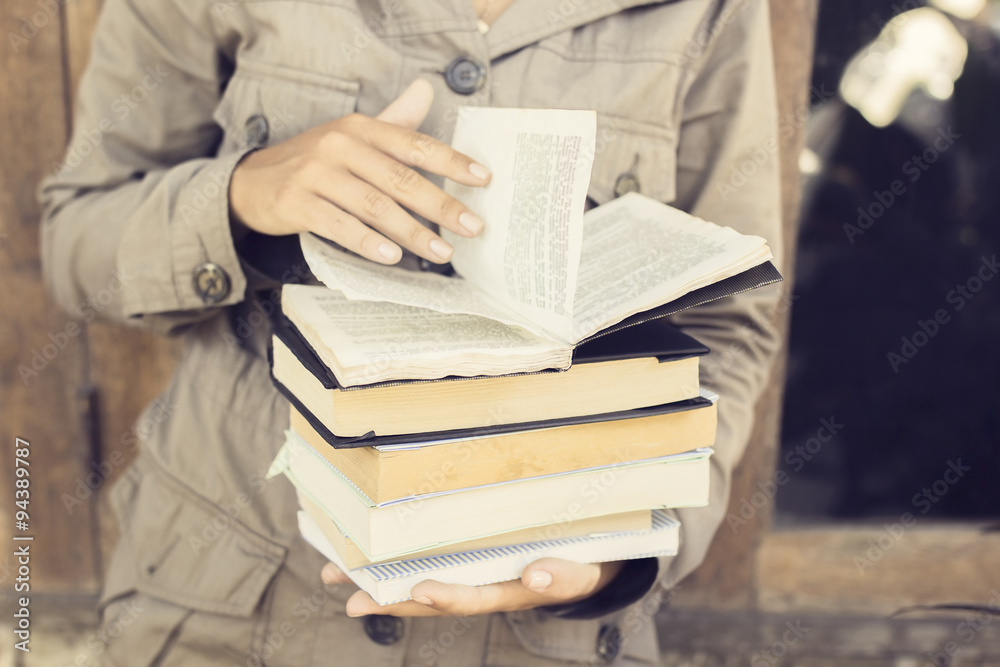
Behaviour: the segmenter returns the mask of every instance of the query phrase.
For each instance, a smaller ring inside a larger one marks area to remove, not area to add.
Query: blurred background
[[[780,464],[792,479],[776,496],[780,521],[799,521],[815,517],[844,518],[898,516],[907,511],[933,518],[999,518],[1000,510],[1000,280],[995,280],[1000,224],[1000,4],[979,0],[941,0],[929,3],[871,0],[820,2],[807,148],[800,162],[806,182],[796,268]],[[913,502],[958,460],[970,469],[944,492]],[[830,443],[810,444],[804,458],[795,452],[816,436],[819,418],[833,415],[843,427]]]
[[[758,407],[759,428],[735,479],[728,513],[704,565],[656,606],[640,610],[638,620],[658,623],[665,665],[1000,666],[1000,269],[996,263],[1000,208],[1000,0],[770,0],[780,105],[779,150],[784,182],[785,223],[793,242],[785,308],[773,316],[789,333],[788,355],[775,370],[770,389]],[[93,607],[117,528],[106,510],[105,493],[135,454],[135,444],[147,425],[135,420],[168,380],[180,348],[176,342],[95,322],[77,322],[56,309],[43,290],[38,262],[36,184],[62,158],[78,83],[101,0],[0,0],[0,272],[0,442],[7,452],[19,436],[32,439],[31,526],[37,556],[31,562],[33,653],[14,652],[10,622],[17,568],[10,548],[0,550],[0,667],[99,665]],[[15,534],[12,453],[0,465],[0,535]]]

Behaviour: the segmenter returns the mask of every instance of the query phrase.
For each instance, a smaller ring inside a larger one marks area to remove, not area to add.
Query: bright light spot
[[[801,152],[799,159],[799,169],[802,174],[812,176],[820,173],[821,169],[821,161],[818,155],[812,149],[806,148]]]
[[[841,82],[840,91],[845,100],[860,111],[870,123],[878,127],[888,126],[897,118],[906,102],[915,90],[922,89],[932,96],[944,100],[952,95],[954,82],[961,75],[968,53],[966,41],[947,17],[936,9],[922,8],[900,14],[893,18],[874,42],[850,61]],[[955,0],[968,5],[972,0]]]

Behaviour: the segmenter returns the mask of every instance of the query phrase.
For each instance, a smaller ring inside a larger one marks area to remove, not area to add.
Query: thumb
[[[602,569],[600,564],[586,564],[555,558],[542,558],[528,565],[522,573],[521,582],[527,588],[535,592],[557,600],[570,600],[584,598],[596,591],[602,582]]]
[[[428,113],[434,97],[433,87],[427,80],[419,78],[413,81],[404,92],[384,109],[376,118],[381,121],[415,130],[423,121]]]

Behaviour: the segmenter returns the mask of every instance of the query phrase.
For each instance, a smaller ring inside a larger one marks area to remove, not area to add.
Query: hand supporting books
[[[585,564],[554,558],[543,558],[527,566],[520,579],[481,586],[453,585],[431,580],[420,581],[412,590],[413,600],[380,606],[364,591],[357,591],[347,602],[346,609],[349,616],[380,615],[405,616],[478,615],[496,612],[517,611],[576,602],[587,598],[600,591],[612,581],[625,564],[621,561],[592,564]],[[320,574],[325,584],[351,583],[351,579],[332,563],[327,563]]]
[[[434,94],[429,82],[418,79],[374,120],[357,113],[329,122],[283,142],[248,154],[233,171],[229,193],[231,219],[266,235],[283,235],[311,231],[373,261],[392,265],[401,259],[400,245],[431,262],[443,263],[452,259],[453,247],[403,210],[402,206],[463,237],[473,237],[483,229],[483,222],[474,212],[412,169],[416,166],[472,188],[488,184],[490,171],[445,144],[415,131],[427,114]]]

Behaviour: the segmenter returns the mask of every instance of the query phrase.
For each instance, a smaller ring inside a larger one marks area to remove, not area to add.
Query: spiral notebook
[[[316,521],[304,509],[298,512],[299,528],[305,540],[348,575],[355,584],[381,605],[409,600],[412,587],[423,580],[432,579],[450,584],[481,585],[517,579],[528,564],[541,558],[550,557],[592,563],[672,555],[677,553],[680,537],[680,524],[661,509],[652,511],[652,526],[651,530],[596,534],[588,536],[551,540],[385,563],[349,570]]]

